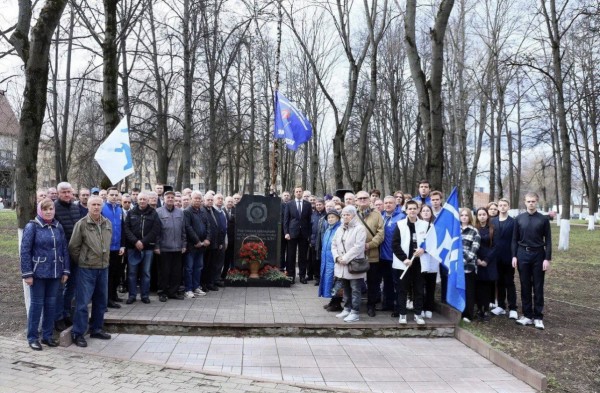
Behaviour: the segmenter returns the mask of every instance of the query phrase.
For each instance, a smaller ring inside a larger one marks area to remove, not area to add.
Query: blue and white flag
[[[281,139],[285,139],[286,145],[290,150],[296,150],[303,143],[307,142],[312,136],[312,126],[306,116],[299,111],[295,106],[291,104],[287,98],[277,91],[275,93],[275,115],[274,138]]]
[[[94,157],[104,172],[110,180],[112,184],[115,184],[130,174],[134,173],[133,163],[130,146],[129,131],[126,117],[123,118],[117,126],[99,147]]]
[[[448,272],[448,281],[446,299],[449,304],[461,312],[464,310],[466,302],[464,264],[461,231],[461,226],[459,217],[458,196],[457,188],[455,187],[443,207],[440,213],[437,217],[432,228],[428,232],[422,246],[431,256],[439,261]]]

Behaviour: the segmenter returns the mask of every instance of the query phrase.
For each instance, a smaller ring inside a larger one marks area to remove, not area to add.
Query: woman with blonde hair
[[[54,202],[48,198],[44,198],[38,205],[37,216],[25,226],[21,246],[21,271],[24,282],[29,286],[31,295],[31,303],[29,308],[27,338],[30,348],[37,351],[42,350],[41,343],[53,347],[58,346],[58,342],[53,338],[54,318],[56,303],[56,299],[61,281],[65,283],[69,275],[70,262],[67,242],[63,228],[59,222],[54,218],[55,214]],[[42,340],[40,344],[38,328],[43,313],[42,332]]]

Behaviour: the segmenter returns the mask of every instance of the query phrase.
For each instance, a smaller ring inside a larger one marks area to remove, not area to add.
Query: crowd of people
[[[138,301],[138,288],[141,302],[150,303],[150,290],[155,285],[160,302],[199,298],[224,286],[227,273],[234,265],[235,207],[241,198],[239,194],[225,197],[212,191],[204,193],[187,188],[179,193],[158,183],[151,192],[132,188],[131,193],[122,193],[116,188],[80,188],[76,195],[70,183],[62,182],[57,187],[37,190],[37,216],[24,227],[21,249],[21,267],[28,310],[28,343],[33,350],[41,350],[43,345],[56,346],[52,331],[61,331],[72,325],[71,334],[76,346],[87,347],[86,332],[91,338],[111,339],[103,327],[105,311]],[[281,267],[292,284],[313,282],[318,288],[318,296],[331,299],[324,307],[346,322],[359,321],[362,299],[366,294],[366,313],[375,318],[377,311],[386,311],[401,324],[407,324],[410,310],[416,324],[422,325],[434,315],[436,286],[440,284],[441,302],[445,303],[448,271],[420,245],[443,208],[444,196],[441,191],[431,191],[429,181],[422,180],[414,197],[400,191],[382,198],[381,192],[374,190],[320,198],[298,187],[281,195]],[[473,211],[467,208],[460,209],[466,292],[465,322],[488,321],[491,315],[506,315],[521,325],[532,325],[543,330],[543,281],[551,259],[550,224],[537,210],[538,195],[529,192],[525,197],[526,211],[515,219],[508,215],[509,203],[505,198]],[[514,269],[520,269],[522,316],[518,319]],[[127,298],[120,298],[118,293],[128,293]],[[91,318],[87,306],[92,303]]]

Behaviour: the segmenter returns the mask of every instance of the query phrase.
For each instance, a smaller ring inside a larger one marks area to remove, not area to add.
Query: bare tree
[[[444,39],[448,20],[454,4],[454,0],[441,0],[433,27],[430,31],[431,51],[431,66],[428,80],[421,66],[417,45],[415,28],[416,18],[416,0],[407,0],[406,4],[405,25],[405,39],[410,68],[419,100],[419,111],[421,120],[426,136],[426,175],[434,188],[440,188],[443,182],[444,170],[443,162],[444,158],[444,150],[443,143],[444,137],[442,88]]]
[[[34,216],[35,212],[34,204],[36,187],[38,146],[46,109],[49,63],[49,54],[52,36],[59,23],[66,4],[66,0],[46,0],[43,5],[34,27],[31,29],[32,11],[32,2],[23,0],[19,2],[19,15],[17,25],[10,38],[11,43],[24,64],[25,76],[25,88],[23,94],[23,105],[19,122],[21,130],[18,140],[18,146],[16,164],[16,175],[17,212],[19,228],[24,228],[29,219]]]

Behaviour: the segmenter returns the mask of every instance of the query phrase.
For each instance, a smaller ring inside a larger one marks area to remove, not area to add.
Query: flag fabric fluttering
[[[466,293],[463,254],[461,231],[461,226],[459,217],[458,198],[457,188],[455,186],[453,190],[436,219],[433,226],[428,232],[422,246],[431,256],[439,261],[448,272],[448,281],[446,299],[447,303],[462,312],[466,304]]]
[[[307,117],[298,110],[295,106],[291,104],[289,100],[276,90],[275,95],[275,111],[274,138],[281,139],[285,139],[286,145],[290,150],[296,150],[302,144],[311,139],[312,135],[312,126]]]
[[[134,172],[132,157],[131,152],[128,126],[126,118],[123,118],[117,126],[99,147],[94,157],[104,172],[110,180],[113,185]]]

